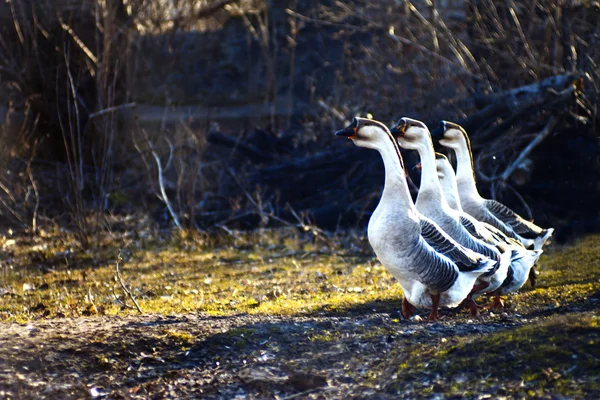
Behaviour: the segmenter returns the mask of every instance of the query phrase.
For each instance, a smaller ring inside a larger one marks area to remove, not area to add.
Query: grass
[[[238,313],[257,313],[283,315],[314,311],[319,308],[334,309],[369,300],[382,300],[399,295],[399,287],[381,265],[369,265],[370,256],[344,255],[347,251],[340,247],[323,249],[322,243],[301,239],[295,231],[265,231],[221,238],[210,243],[203,237],[190,238],[138,240],[123,248],[121,240],[107,236],[100,239],[96,248],[86,252],[78,249],[75,238],[63,232],[48,232],[37,238],[5,238],[3,242],[6,260],[1,273],[3,295],[0,299],[0,320],[23,321],[43,317],[84,315],[97,312],[111,314],[135,312],[129,308],[125,309],[115,299],[115,294],[123,301],[123,294],[115,280],[115,263],[121,250],[125,260],[121,266],[124,279],[145,312],[166,314],[202,311],[215,315],[230,315]]]
[[[415,346],[410,355],[412,361],[399,364],[397,374],[405,374],[430,383],[423,392],[439,392],[449,397],[474,395],[465,392],[465,388],[481,388],[478,393],[486,392],[493,395],[540,397],[559,394],[571,397],[584,398],[594,391],[598,391],[598,369],[600,365],[600,317],[589,312],[572,315],[554,315],[536,324],[521,326],[481,335],[468,335],[449,340],[442,339],[434,349],[429,345]],[[402,381],[394,380],[393,385],[401,387]],[[393,354],[391,358],[401,359],[403,355]]]
[[[294,230],[262,231],[214,238],[200,237],[180,237],[176,239],[140,238],[123,247],[123,239],[107,236],[98,239],[96,247],[88,251],[79,250],[74,236],[60,231],[46,232],[35,238],[23,237],[5,238],[0,242],[4,249],[1,274],[0,321],[26,321],[39,318],[100,314],[128,314],[136,311],[123,307],[115,296],[131,305],[115,281],[115,262],[121,250],[125,260],[121,268],[125,280],[144,312],[170,314],[200,311],[215,315],[230,315],[241,313],[279,315],[292,315],[310,313],[317,310],[338,311],[373,302],[398,302],[401,298],[401,288],[387,271],[370,256],[370,251],[364,238],[334,238],[327,243],[304,238]],[[551,249],[542,256],[538,286],[533,290],[525,288],[507,300],[511,311],[520,312],[558,307],[583,300],[600,289],[600,236],[590,236],[569,247]]]
[[[568,246],[552,246],[541,258],[536,289],[524,288],[507,298],[505,310],[483,310],[481,320],[471,320],[466,310],[445,313],[437,324],[403,320],[399,314],[401,289],[388,272],[374,260],[364,237],[354,235],[314,238],[290,229],[221,235],[166,238],[141,234],[97,237],[93,250],[80,250],[74,237],[62,231],[45,232],[38,237],[8,237],[0,240],[3,249],[0,288],[0,319],[11,333],[6,333],[2,357],[10,361],[5,367],[20,371],[20,365],[28,367],[28,378],[35,383],[48,374],[36,364],[40,356],[37,345],[50,344],[44,356],[62,360],[54,368],[75,373],[85,366],[88,384],[108,388],[116,397],[124,381],[131,382],[127,389],[152,394],[179,382],[174,397],[193,397],[213,393],[218,398],[232,398],[241,391],[255,397],[284,390],[270,375],[295,377],[298,371],[316,381],[285,389],[288,394],[313,388],[326,398],[422,398],[537,397],[593,398],[600,394],[598,372],[600,361],[600,322],[597,306],[600,296],[600,235],[588,236]],[[121,252],[123,278],[146,314],[138,317],[115,280],[115,261]],[[0,383],[15,393],[35,393],[33,389],[5,381]],[[142,375],[130,366],[161,365],[161,374],[155,375],[151,367]],[[59,375],[46,386],[70,383],[69,374]],[[238,374],[241,368],[257,375],[240,380]],[[189,376],[204,380],[200,386],[189,386]],[[34,344],[20,352],[24,336]],[[11,320],[29,325],[8,324]],[[220,378],[214,379],[217,367]]]

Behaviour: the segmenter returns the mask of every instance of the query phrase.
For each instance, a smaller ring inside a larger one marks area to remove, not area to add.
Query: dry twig
[[[122,254],[120,250],[117,258],[116,265],[115,277],[115,281],[119,283],[125,295],[131,299],[135,306],[135,308],[141,315],[143,312],[132,293],[127,287],[124,282],[121,275],[120,268],[120,262],[123,261]],[[123,302],[119,300],[114,291],[114,286],[113,288],[113,293],[118,301],[125,306],[129,308],[134,308],[127,305]]]

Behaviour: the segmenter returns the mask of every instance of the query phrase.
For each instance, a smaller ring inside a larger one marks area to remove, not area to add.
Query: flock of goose
[[[493,306],[501,306],[501,296],[517,291],[527,280],[542,251],[542,247],[552,234],[553,229],[544,229],[526,220],[499,202],[482,198],[477,190],[468,135],[462,127],[454,123],[443,121],[431,133],[423,122],[403,117],[394,128],[388,129],[383,123],[370,119],[354,118],[350,125],[335,134],[353,140],[355,145],[378,150],[383,160],[385,171],[385,185],[378,205],[371,217],[368,226],[368,239],[378,259],[400,283],[404,294],[401,313],[408,319],[414,314],[414,307],[432,308],[428,320],[437,320],[439,307],[456,307],[463,304],[468,306],[472,316],[478,315],[478,306],[473,299],[483,295],[494,296]],[[403,161],[398,145],[405,149],[416,150],[420,157],[421,181],[416,202],[411,199]],[[445,155],[434,152],[433,141],[434,137],[443,146],[454,152],[457,161],[456,174]]]

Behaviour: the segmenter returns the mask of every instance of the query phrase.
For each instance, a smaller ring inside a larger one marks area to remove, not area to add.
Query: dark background
[[[346,125],[354,115],[370,116],[389,125],[404,115],[422,120],[433,129],[441,118],[461,123],[470,132],[481,193],[504,202],[540,225],[557,227],[557,241],[600,230],[600,150],[598,113],[600,74],[600,4],[596,1],[487,0],[443,1],[245,1],[71,0],[49,1],[16,0],[0,4],[0,120],[2,124],[0,156],[0,224],[5,228],[35,231],[51,225],[76,230],[84,247],[97,230],[131,229],[130,220],[149,216],[158,228],[203,231],[295,224],[306,230],[363,228],[377,202],[383,182],[383,169],[378,154],[335,139],[332,132]],[[498,178],[550,122],[552,129],[505,181]],[[407,151],[405,159],[414,190],[419,184],[415,155]]]

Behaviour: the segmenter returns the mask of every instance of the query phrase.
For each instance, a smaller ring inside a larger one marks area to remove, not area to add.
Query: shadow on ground
[[[449,316],[437,323],[405,321],[398,316],[399,301],[366,303],[346,310],[323,310],[303,316],[280,317],[249,315],[218,317],[195,314],[172,316],[155,315],[46,320],[27,325],[10,324],[0,335],[0,397],[64,399],[73,398],[264,398],[294,396],[298,398],[359,398],[476,397],[480,394],[499,396],[537,396],[543,398],[559,394],[573,398],[598,397],[600,392],[597,372],[600,360],[600,320],[597,315],[598,299],[593,297],[584,302],[532,314],[485,313],[482,321],[470,321],[466,313]]]

